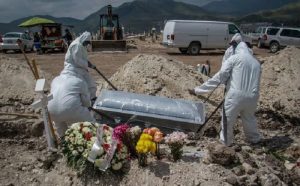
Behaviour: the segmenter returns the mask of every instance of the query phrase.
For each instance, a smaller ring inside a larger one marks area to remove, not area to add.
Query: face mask
[[[235,51],[238,44],[236,43],[238,42],[233,41],[232,43],[231,41],[231,45],[233,48],[233,54],[235,54]]]

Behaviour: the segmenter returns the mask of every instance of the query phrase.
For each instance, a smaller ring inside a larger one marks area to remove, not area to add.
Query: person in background
[[[65,29],[65,35],[63,37],[66,41],[68,45],[69,47],[72,41],[73,41],[73,37],[69,30],[70,29]]]
[[[91,35],[89,32],[85,32],[74,40],[69,47],[65,57],[64,68],[58,77],[53,80],[51,86],[51,92],[53,95],[53,99],[49,103],[48,108],[56,127],[59,136],[63,136],[69,125],[76,122],[83,122],[85,121],[94,122],[95,120],[88,108],[91,107],[91,100],[96,97],[96,85],[93,79],[90,75],[88,69],[88,60],[87,45],[91,43]]]
[[[33,39],[34,37],[34,46],[38,55],[39,54],[41,53],[41,40],[40,36],[38,32],[35,32],[34,35]]]
[[[206,64],[200,64],[202,65],[199,64],[197,65],[198,69],[199,72],[207,76],[210,76],[211,68],[210,61],[208,60],[207,59]]]
[[[259,96],[259,89],[261,73],[261,65],[253,55],[251,49],[249,49],[246,43],[240,42],[234,50],[235,54],[231,56],[223,62],[221,69],[216,75],[200,86],[194,88],[194,94],[203,94],[208,93],[216,88],[220,84],[226,84],[226,91],[225,100],[223,105],[222,122],[221,120],[222,129],[220,136],[221,141],[228,146],[232,145],[233,141],[233,127],[239,114],[240,114],[242,121],[244,132],[247,139],[250,143],[258,143],[260,140],[260,135],[258,132],[256,119],[254,114],[255,114],[256,109]],[[208,82],[214,82],[213,84]]]

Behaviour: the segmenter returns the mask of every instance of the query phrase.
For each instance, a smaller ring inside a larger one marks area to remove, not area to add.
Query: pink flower
[[[127,124],[122,124],[114,128],[113,133],[113,137],[119,141],[122,141],[122,139],[124,135],[129,127],[129,125]]]
[[[174,132],[170,134],[168,134],[165,138],[165,142],[170,145],[171,144],[177,143],[180,144],[184,144],[185,140],[187,139],[187,135],[182,132]]]

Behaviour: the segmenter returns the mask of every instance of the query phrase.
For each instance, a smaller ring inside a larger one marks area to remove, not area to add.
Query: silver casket
[[[199,127],[205,122],[205,108],[203,102],[195,102],[187,100],[177,99],[172,99],[164,97],[154,96],[118,91],[103,90],[98,97],[93,107],[95,109],[111,116],[121,118],[122,121],[126,121],[133,116],[137,121],[142,121],[151,125],[168,129],[175,130],[191,131],[196,132]]]

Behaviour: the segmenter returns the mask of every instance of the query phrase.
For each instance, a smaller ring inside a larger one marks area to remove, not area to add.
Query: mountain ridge
[[[222,1],[215,1],[207,4],[202,7],[204,9],[208,11],[213,12],[219,13],[227,15],[242,16],[256,12],[267,10],[276,9],[281,7],[287,4],[292,3],[299,2],[299,0],[272,0],[270,3],[270,0],[224,0]]]

